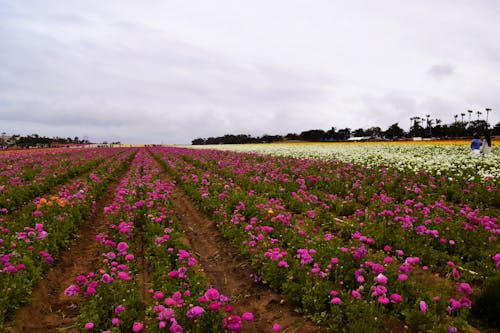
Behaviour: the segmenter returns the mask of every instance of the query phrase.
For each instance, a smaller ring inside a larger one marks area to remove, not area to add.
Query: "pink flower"
[[[243,313],[241,317],[243,319],[241,320],[248,321],[252,321],[254,320],[254,316],[253,313],[249,312],[244,312],[246,313]]]
[[[64,292],[65,295],[67,296],[71,296],[78,295],[80,288],[76,285],[70,285]]]
[[[129,273],[123,272],[119,272],[118,274],[118,278],[125,281],[129,281],[133,279],[127,274]]]
[[[386,284],[388,282],[388,278],[384,275],[381,273],[377,275],[374,279],[375,282],[382,284]]]
[[[289,267],[289,265],[286,261],[282,260],[278,262],[278,267]]]
[[[199,306],[195,306],[189,309],[188,310],[186,314],[189,319],[195,318],[196,317],[200,317],[203,315],[204,311],[205,310],[201,307]]]
[[[334,297],[331,299],[331,303],[333,304],[337,304],[341,303],[341,299],[338,297]]]
[[[379,296],[377,300],[380,304],[385,305],[387,305],[389,303],[389,299],[387,297],[383,296]]]
[[[223,322],[224,328],[230,331],[235,332],[240,332],[242,328],[242,321],[240,316],[230,314],[223,319]]]
[[[108,274],[103,274],[101,280],[104,283],[109,283],[113,281],[113,278]]]
[[[356,299],[362,299],[362,297],[360,293],[358,291],[354,290],[351,293],[352,296]]]
[[[86,330],[92,330],[94,326],[94,323],[92,322],[87,322],[84,327]]]
[[[118,243],[117,247],[118,251],[123,252],[127,250],[129,246],[128,245],[126,242],[121,242],[119,243]]]
[[[427,305],[425,301],[420,301],[419,304],[420,310],[424,315],[427,311]]]
[[[160,299],[164,297],[164,296],[163,292],[159,291],[158,291],[154,293],[153,298],[158,299]]]
[[[398,276],[398,280],[401,281],[406,281],[408,278],[409,277],[405,274],[399,274]]]
[[[124,306],[120,304],[120,305],[117,306],[114,311],[116,313],[114,314],[119,314],[125,311],[125,307]]]
[[[111,322],[113,326],[117,326],[121,323],[120,322],[119,318],[113,317],[115,318],[112,318]]]
[[[458,288],[459,290],[460,291],[469,295],[472,294],[472,289],[468,283],[460,283]]]
[[[390,298],[392,303],[398,303],[402,301],[402,296],[398,294],[394,293],[392,294],[391,294]]]
[[[205,297],[209,300],[218,300],[220,296],[220,294],[218,290],[214,288],[209,288],[205,293]]]
[[[281,329],[281,325],[278,323],[274,323],[272,327],[272,331],[275,332],[279,332]]]
[[[385,257],[383,261],[385,262],[383,263],[389,264],[393,262],[393,258],[389,256],[387,257]]]
[[[134,322],[133,325],[133,329],[132,327],[133,332],[139,332],[143,330],[144,326],[141,322]]]

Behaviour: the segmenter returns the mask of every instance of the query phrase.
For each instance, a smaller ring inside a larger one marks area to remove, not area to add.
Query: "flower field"
[[[260,316],[251,309],[235,312],[226,291],[216,288],[189,245],[172,196],[175,189],[182,189],[256,273],[247,278],[261,287],[274,290],[322,330],[336,332],[470,332],[473,327],[489,332],[498,329],[498,286],[500,265],[499,224],[500,201],[498,152],[496,145],[491,156],[476,158],[469,156],[467,145],[383,145],[379,144],[327,145],[279,145],[216,146],[217,150],[164,147],[66,150],[1,155],[0,248],[0,326],[25,303],[36,283],[52,265],[57,265],[59,254],[75,235],[112,181],[118,182],[110,201],[104,208],[104,221],[93,236],[98,248],[93,269],[80,272],[65,288],[64,294],[79,311],[74,325],[79,331],[100,332],[252,332],[250,323]],[[267,323],[268,331],[293,331],[274,322]]]
[[[412,146],[414,162],[407,147],[371,145],[355,145],[347,153],[345,146],[313,145],[264,145],[248,146],[222,146],[222,148],[270,153],[278,157],[249,153],[235,153],[218,150],[196,150],[171,149],[157,152],[182,186],[218,224],[221,230],[259,270],[262,281],[281,292],[317,322],[337,331],[355,332],[382,331],[388,326],[402,324],[399,330],[426,331],[468,331],[472,301],[487,281],[497,279],[500,260],[498,213],[500,205],[497,155],[475,160],[464,146]],[[398,153],[383,155],[389,149]]]

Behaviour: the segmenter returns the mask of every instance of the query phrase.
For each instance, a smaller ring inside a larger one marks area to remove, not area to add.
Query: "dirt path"
[[[238,255],[233,246],[224,239],[212,221],[203,215],[189,199],[182,190],[177,188],[172,196],[172,200],[191,247],[198,257],[199,262],[208,276],[213,286],[229,297],[237,315],[247,311],[254,313],[255,319],[251,325],[245,324],[244,332],[270,332],[274,323],[280,323],[283,332],[310,333],[322,332],[321,329],[295,312],[292,307],[283,302],[281,296],[263,285],[253,282],[251,275],[253,272],[248,265],[248,261]]]
[[[59,258],[45,278],[38,283],[32,294],[32,302],[19,310],[9,328],[5,328],[5,332],[77,332],[75,325],[79,311],[72,299],[65,295],[64,291],[69,285],[74,284],[76,276],[80,274],[86,274],[94,268],[99,258],[98,254],[99,244],[95,241],[95,237],[105,220],[104,207],[112,202],[116,188],[119,184],[119,180],[111,183],[107,190],[97,203],[95,211],[83,224],[78,238],[74,239],[68,248],[61,252]]]

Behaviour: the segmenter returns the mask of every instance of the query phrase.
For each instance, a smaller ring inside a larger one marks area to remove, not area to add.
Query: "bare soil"
[[[252,323],[247,323],[243,331],[250,333],[271,332],[272,324],[280,323],[283,332],[309,333],[322,332],[321,328],[317,326],[294,311],[293,307],[285,302],[281,296],[267,287],[254,281],[252,277],[253,272],[247,260],[238,255],[235,248],[222,236],[212,220],[202,214],[182,190],[177,188],[172,196],[172,200],[189,242],[191,248],[197,256],[200,264],[206,273],[213,286],[224,294],[229,297],[235,313],[240,314],[244,312],[253,312],[255,319]]]

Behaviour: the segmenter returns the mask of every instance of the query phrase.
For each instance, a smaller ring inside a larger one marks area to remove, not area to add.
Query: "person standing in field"
[[[483,156],[488,156],[491,152],[491,137],[489,133],[486,133],[483,137],[482,144],[480,149]]]
[[[478,134],[475,133],[471,142],[470,148],[473,155],[476,156],[480,155],[481,151],[481,147],[482,143]]]

